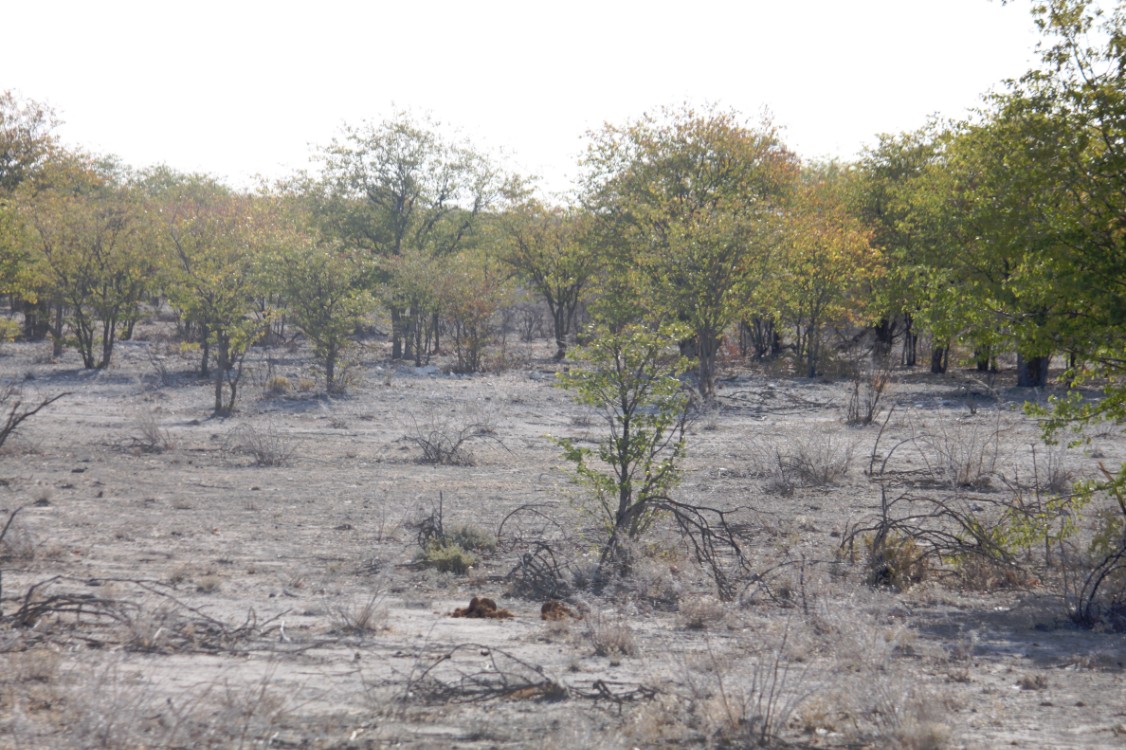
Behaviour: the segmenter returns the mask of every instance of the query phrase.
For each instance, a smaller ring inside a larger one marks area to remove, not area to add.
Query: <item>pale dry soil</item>
[[[693,423],[679,499],[733,510],[755,578],[742,579],[737,600],[723,603],[672,529],[653,528],[634,578],[598,592],[582,585],[595,560],[600,523],[550,435],[595,440],[602,424],[554,385],[556,365],[538,348],[506,371],[461,377],[387,361],[381,348],[370,348],[346,397],[296,389],[312,372],[303,351],[254,350],[235,417],[210,419],[210,385],[192,374],[194,359],[155,339],[120,344],[108,372],[83,372],[73,352],[54,362],[41,345],[7,344],[0,351],[0,375],[23,385],[25,399],[70,393],[29,421],[0,454],[0,522],[21,507],[4,544],[0,637],[0,748],[137,747],[439,748],[752,746],[765,716],[772,744],[805,747],[1109,748],[1126,746],[1126,642],[1121,634],[1082,631],[1070,624],[1050,570],[1024,577],[1017,587],[978,591],[941,574],[902,592],[867,587],[862,567],[841,560],[836,548],[851,526],[873,518],[881,494],[867,474],[880,426],[848,427],[843,421],[851,385],[844,379],[811,381],[730,368],[716,406]],[[1004,375],[991,389],[960,371],[943,378],[898,370],[883,405],[896,407],[875,451],[877,462],[901,442],[888,464],[901,492],[987,502],[1047,465],[1079,477],[1124,459],[1121,433],[1108,430],[1079,452],[1048,451]],[[468,524],[497,538],[466,576],[418,566],[417,523],[440,504],[446,529]],[[546,623],[538,617],[547,593],[521,591],[510,573],[541,541],[550,543],[569,585],[566,603],[585,618]],[[473,465],[425,466],[411,437],[429,425],[449,430],[471,422],[487,424],[490,434],[467,442]],[[985,480],[975,489],[953,489],[936,448],[983,452]],[[781,453],[846,467],[826,484],[781,482],[775,467]],[[451,618],[473,595],[489,596],[514,616],[500,621]],[[57,604],[30,623],[14,623],[13,612],[35,601]],[[268,375],[287,377],[291,393],[271,396],[264,388]],[[253,443],[282,466],[259,466],[245,448]]]

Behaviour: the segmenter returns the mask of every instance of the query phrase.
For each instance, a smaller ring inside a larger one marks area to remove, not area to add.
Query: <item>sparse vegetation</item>
[[[1126,621],[1126,399],[1122,269],[1124,14],[1097,15],[1085,0],[1034,0],[1045,65],[993,92],[972,117],[882,139],[856,163],[812,164],[788,149],[778,128],[717,107],[664,108],[591,134],[572,206],[541,205],[530,185],[434,123],[404,115],[345,128],[308,173],[249,192],[164,167],[140,170],[64,146],[48,109],[0,93],[0,371],[0,561],[0,735],[20,747],[523,747],[553,742],[588,747],[994,747],[1024,740],[1033,721],[1042,745],[1114,742]],[[262,391],[236,412],[243,381]]]

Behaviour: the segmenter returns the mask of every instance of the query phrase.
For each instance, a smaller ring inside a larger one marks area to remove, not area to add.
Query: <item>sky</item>
[[[786,143],[804,159],[854,158],[879,135],[917,129],[932,115],[958,117],[979,104],[981,95],[1034,66],[1037,33],[1024,0],[767,0],[668,2],[620,0],[463,0],[268,2],[245,0],[40,1],[7,3],[0,35],[0,87],[55,108],[64,142],[101,154],[115,154],[136,168],[163,162],[179,170],[206,172],[237,186],[250,186],[256,174],[276,179],[308,166],[310,155],[340,134],[344,125],[381,121],[403,111],[432,118],[517,172],[539,176],[546,192],[563,192],[572,183],[588,132],[609,123],[622,125],[662,106],[712,105],[736,110],[754,122],[767,112]]]

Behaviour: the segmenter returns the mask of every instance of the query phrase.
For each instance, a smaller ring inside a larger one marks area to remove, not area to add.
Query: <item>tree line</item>
[[[179,173],[164,166],[140,169],[63,146],[50,108],[6,93],[0,96],[0,290],[12,303],[0,334],[77,348],[87,368],[108,367],[116,341],[128,337],[147,306],[164,303],[176,311],[181,336],[200,345],[200,372],[214,378],[216,413],[229,413],[235,402],[240,364],[248,347],[272,330],[291,325],[310,340],[328,390],[337,390],[356,334],[379,309],[388,323],[392,357],[423,364],[439,349],[452,352],[460,372],[484,369],[499,314],[524,294],[546,306],[559,359],[588,322],[588,336],[673,323],[684,331],[680,350],[692,361],[701,397],[712,398],[724,342],[746,357],[769,358],[787,350],[803,376],[823,372],[835,331],[870,331],[877,352],[916,367],[921,342],[929,342],[930,370],[944,372],[953,352],[967,352],[983,370],[1015,352],[1020,385],[1046,385],[1050,357],[1065,354],[1071,380],[1120,378],[1126,357],[1126,29],[1121,8],[1106,16],[1085,0],[1044,0],[1033,9],[1043,33],[1040,66],[985,98],[979,110],[958,121],[933,121],[914,132],[886,135],[854,162],[810,163],[791,151],[773,124],[716,107],[660,109],[589,134],[574,198],[554,204],[536,196],[532,184],[425,120],[405,115],[349,127],[315,153],[316,169],[252,191],[237,191],[206,175]],[[1122,416],[1126,397],[1114,389],[1099,408]]]

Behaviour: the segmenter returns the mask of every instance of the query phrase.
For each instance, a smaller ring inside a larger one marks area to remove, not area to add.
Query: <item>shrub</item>
[[[421,551],[416,558],[416,562],[424,566],[443,572],[465,575],[476,562],[475,556],[457,544],[452,542],[443,543],[439,542],[434,542]]]

